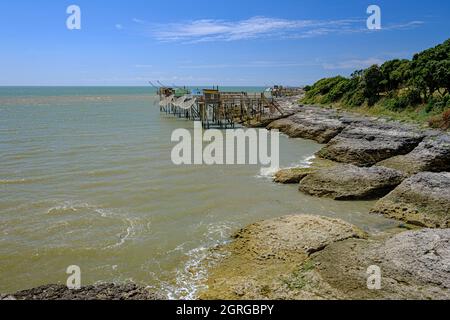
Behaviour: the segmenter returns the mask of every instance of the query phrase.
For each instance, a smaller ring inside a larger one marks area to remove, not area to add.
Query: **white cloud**
[[[122,30],[123,29],[123,25],[119,24],[116,24],[115,27],[117,30]]]

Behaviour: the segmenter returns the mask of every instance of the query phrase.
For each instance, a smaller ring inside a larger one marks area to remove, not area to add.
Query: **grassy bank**
[[[311,102],[324,107],[329,107],[362,114],[363,115],[379,117],[383,117],[403,122],[417,123],[424,127],[439,128],[445,130],[449,130],[450,126],[450,110],[440,112],[435,110],[429,110],[427,105],[410,106],[400,111],[395,111],[385,107],[383,101],[372,106],[366,104],[356,107],[349,106],[342,102],[330,103]],[[304,100],[300,103],[311,103]]]
[[[358,112],[369,115],[390,117],[397,120],[417,122],[432,127],[446,130],[450,129],[450,39],[442,44],[417,54],[410,60],[390,60],[380,66],[375,65],[363,70],[357,70],[349,77],[340,76],[321,79],[313,85],[305,88],[306,94],[301,102],[305,104],[316,104],[330,106]]]

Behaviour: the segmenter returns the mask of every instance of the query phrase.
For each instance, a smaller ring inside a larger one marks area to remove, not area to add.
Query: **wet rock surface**
[[[422,172],[406,180],[390,193],[376,204],[371,213],[385,214],[388,217],[407,222],[408,223],[420,226],[436,228],[446,228],[450,227],[450,173],[440,173]]]
[[[165,298],[160,294],[155,292],[150,289],[133,284],[101,284],[97,285],[83,287],[79,290],[69,290],[67,286],[59,285],[49,285],[22,291],[12,294],[4,295],[0,296],[0,300],[162,300]]]
[[[312,196],[327,197],[337,200],[366,200],[379,198],[387,194],[402,182],[407,177],[399,171],[382,167],[374,167],[366,168],[349,165],[340,164],[330,168],[321,169],[313,172],[301,180],[299,190]]]

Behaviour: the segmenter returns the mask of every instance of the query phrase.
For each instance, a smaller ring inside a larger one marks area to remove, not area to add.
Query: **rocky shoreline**
[[[367,234],[342,220],[306,215],[295,215],[255,223],[237,232],[232,243],[216,249],[230,254],[219,264],[210,270],[208,289],[201,294],[202,299],[450,299],[450,172],[450,135],[445,132],[421,129],[417,126],[313,106],[303,106],[293,115],[267,124],[267,130],[277,129],[292,138],[312,139],[324,145],[310,168],[289,168],[280,170],[274,177],[275,183],[298,184],[300,192],[317,197],[327,197],[337,200],[378,200],[371,212],[404,222],[403,228],[395,228],[380,234]],[[371,290],[367,285],[369,266],[376,266],[382,271],[381,290]]]
[[[327,167],[313,164],[312,168],[295,168],[283,169],[275,175],[274,181],[280,183],[299,184],[299,191],[313,196],[328,197],[338,200],[380,200],[371,212],[423,227],[450,228],[450,133],[441,131],[422,129],[415,125],[401,123],[380,118],[368,117],[315,106],[300,106],[298,113],[284,119],[276,120],[267,126],[268,130],[277,129],[293,138],[313,139],[325,145],[318,153],[316,161],[328,160]]]

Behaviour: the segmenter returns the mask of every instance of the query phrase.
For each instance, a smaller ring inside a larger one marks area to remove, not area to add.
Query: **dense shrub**
[[[334,87],[333,86],[327,96],[327,100],[329,100],[329,102],[335,102],[341,99],[346,92],[350,89],[351,84],[351,80],[344,78],[343,78],[338,82],[336,83]]]
[[[363,91],[361,90],[356,90],[358,91],[353,91],[349,92],[344,96],[343,101],[345,104],[351,107],[357,107],[363,105],[365,101],[365,97]]]
[[[364,70],[357,70],[348,78],[340,76],[321,79],[312,86],[305,89],[306,95],[303,101],[307,103],[321,103],[326,104],[338,102],[350,107],[357,107],[365,104],[371,106],[379,102],[387,109],[394,111],[400,111],[414,105],[425,104],[427,112],[440,112],[449,106],[450,100],[450,39],[442,44],[415,55],[412,60],[390,60],[380,66],[374,65]]]

